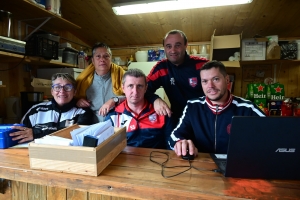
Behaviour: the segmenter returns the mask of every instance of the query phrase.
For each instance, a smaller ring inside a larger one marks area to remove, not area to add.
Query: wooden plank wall
[[[269,64],[265,64],[262,62],[259,64],[246,64],[242,65],[241,89],[241,94],[244,98],[247,91],[247,84],[252,83],[257,83],[264,82],[264,79],[269,77],[273,79],[275,83],[280,83],[284,85],[285,89],[285,97],[300,97],[300,62],[294,62],[296,63],[290,62],[279,61],[274,63]],[[263,73],[264,75],[263,77],[259,77],[258,73]]]
[[[34,200],[112,200],[110,199],[119,200],[132,200],[128,198],[118,197],[114,197],[106,195],[91,193],[84,191],[73,190],[62,188],[47,186],[16,181],[11,181],[5,180],[5,182],[10,184],[1,185],[1,190],[4,189],[4,194],[0,194],[0,199],[11,200],[29,200],[27,199]]]

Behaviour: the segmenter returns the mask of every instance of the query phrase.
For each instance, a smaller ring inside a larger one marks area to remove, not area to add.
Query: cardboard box
[[[266,99],[266,89],[267,89],[265,84],[263,83],[252,83],[247,85],[247,95],[249,99]]]
[[[281,100],[281,101],[285,99],[285,94],[284,85],[279,83],[273,83],[275,84],[268,85],[267,91],[271,94],[266,96],[268,97],[267,98],[271,100]]]
[[[259,42],[255,39],[253,38],[251,39],[243,39],[242,42],[241,55],[241,59],[242,61],[257,60],[265,60],[266,58],[266,42],[263,41]]]
[[[112,136],[96,147],[68,146],[59,146],[51,145],[37,144],[33,142],[29,143],[29,151],[30,169],[36,169],[53,171],[93,176],[98,176],[115,158],[127,145],[126,131],[125,127],[123,128],[115,128],[115,132]],[[72,139],[71,138],[70,132],[75,129],[81,127],[78,125],[74,125],[56,132],[50,135],[62,136],[61,137]]]
[[[253,102],[255,104],[261,109],[268,107],[267,106],[267,100],[265,99],[254,99]]]
[[[50,80],[45,79],[33,78],[32,82],[31,83],[32,88],[33,86],[32,90],[35,92],[43,92],[45,97],[46,95],[48,98],[52,96],[51,93],[52,81]]]
[[[215,36],[215,30],[213,34],[211,37],[211,41],[210,56],[211,60],[215,60],[220,61],[227,67],[240,67],[240,65],[239,61],[228,61],[230,56],[233,56],[235,52],[240,52],[241,35],[239,34],[235,35],[231,35]]]
[[[280,46],[275,46],[268,52],[267,53],[266,60],[273,60],[280,59],[281,54],[281,50]]]
[[[296,43],[291,43],[288,41],[280,41],[278,42],[281,48],[281,59],[293,60],[297,59],[298,49],[298,44]]]

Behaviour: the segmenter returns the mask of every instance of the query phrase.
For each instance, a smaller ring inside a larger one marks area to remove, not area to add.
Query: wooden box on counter
[[[98,176],[115,158],[126,146],[127,144],[126,132],[125,128],[115,128],[115,132],[112,136],[96,147],[70,146],[61,146],[53,145],[37,144],[34,142],[29,143],[29,151],[30,169],[36,169],[78,174],[93,176]],[[73,125],[69,127],[56,132],[50,135],[53,135],[71,139],[70,131],[71,131],[80,127],[79,125]]]

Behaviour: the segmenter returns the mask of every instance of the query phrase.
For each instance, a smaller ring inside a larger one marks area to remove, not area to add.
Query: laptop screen
[[[225,177],[250,178],[279,179],[300,179],[300,172],[299,168],[300,164],[300,132],[297,128],[300,124],[300,117],[260,117],[238,116],[233,116],[232,121],[228,148],[226,169],[224,173]]]

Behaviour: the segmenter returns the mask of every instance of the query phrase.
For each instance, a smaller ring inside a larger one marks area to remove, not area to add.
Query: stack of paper
[[[46,136],[42,137],[44,138],[35,139],[34,142],[38,144],[47,144],[56,145],[67,146],[71,146],[72,144],[72,140],[70,139],[65,138],[57,136],[46,135]]]
[[[97,145],[101,144],[104,141],[112,135],[114,134],[114,128],[112,125],[111,121],[107,120],[109,121],[102,122],[89,126],[76,129],[70,132],[73,140],[73,146],[82,146],[83,144],[83,142],[84,136],[89,135],[94,137],[98,139],[98,141]]]

